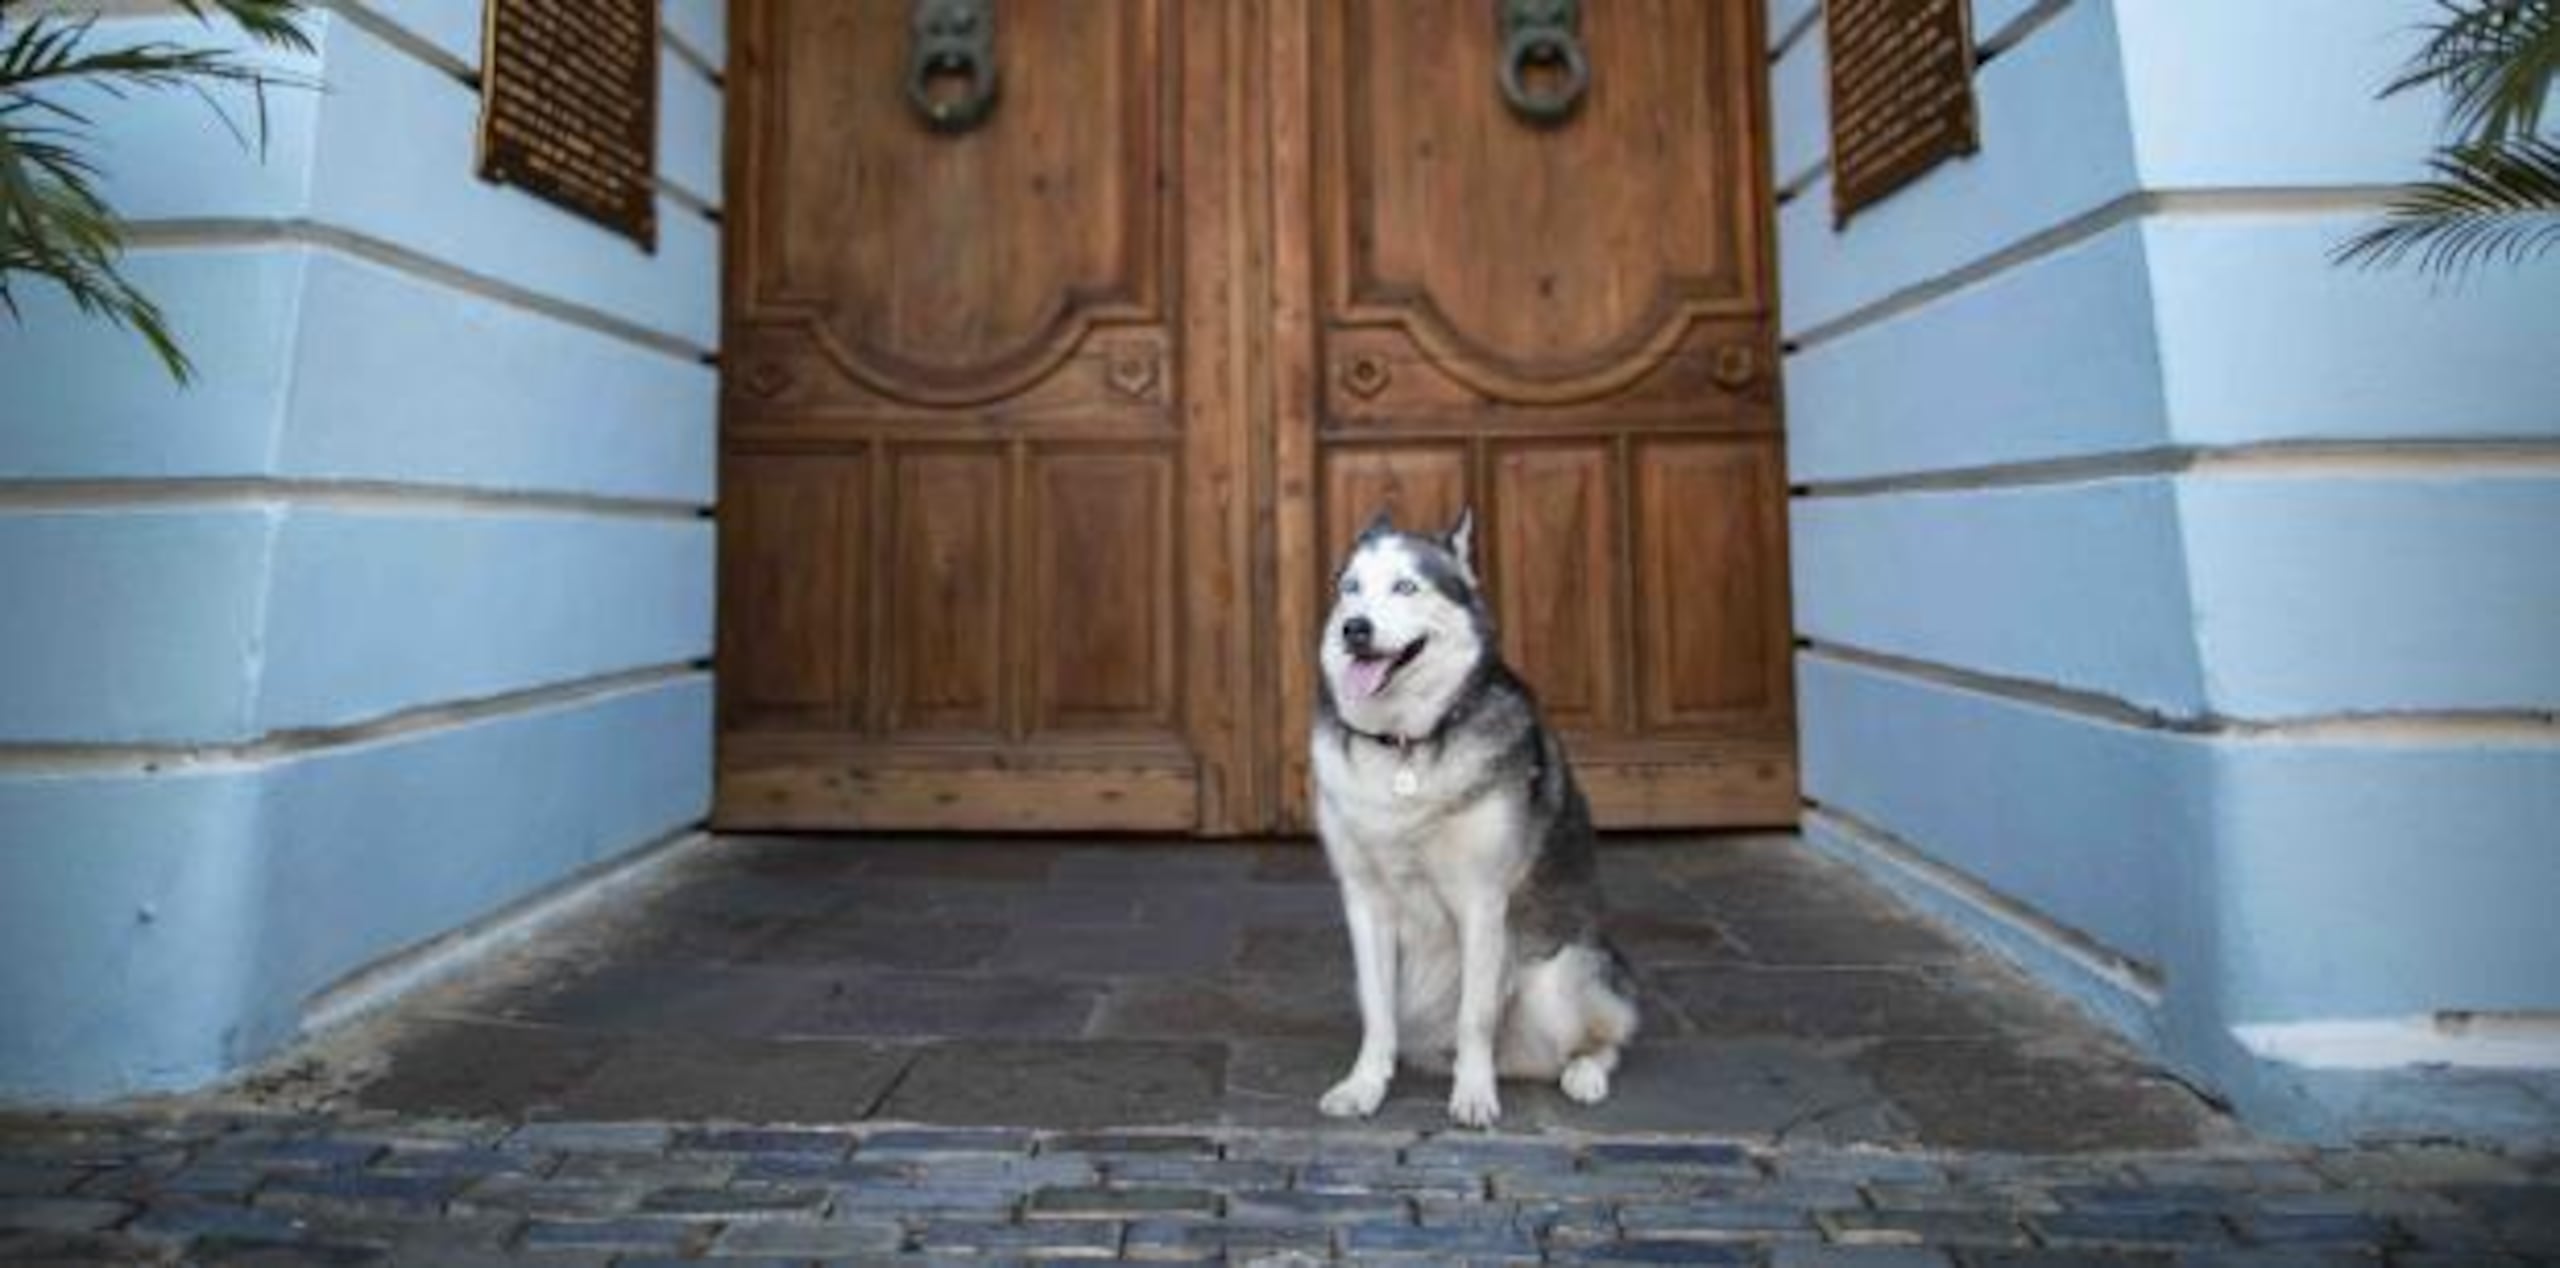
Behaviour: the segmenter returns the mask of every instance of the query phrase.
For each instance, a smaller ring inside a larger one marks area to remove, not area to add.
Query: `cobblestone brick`
[[[1613,1211],[1603,1208],[1583,1208],[1568,1212],[1539,1211],[1534,1218],[1538,1234],[1549,1247],[1559,1252],[1582,1247],[1622,1240],[1628,1236]]]
[[[837,1190],[832,1209],[836,1212],[855,1215],[964,1216],[1001,1217],[1010,1214],[1021,1205],[1023,1194],[1015,1187],[864,1185]]]
[[[66,1187],[45,1191],[28,1190],[16,1192],[0,1191],[0,1196],[77,1196],[85,1198],[135,1202],[146,1201],[162,1192],[165,1186],[181,1166],[119,1166],[94,1170],[74,1169],[67,1172]]]
[[[2395,1240],[2396,1235],[2389,1220],[2372,1216],[2352,1214],[2257,1214],[2238,1215],[2236,1222],[2243,1240],[2257,1245],[2341,1245],[2379,1248]]]
[[[2241,1195],[2223,1188],[2192,1185],[2166,1185],[2149,1187],[2133,1185],[2055,1186],[2050,1194],[2068,1209],[2128,1213],[2156,1213],[2186,1211],[2219,1212],[2238,1206]]]
[[[1393,1140],[1297,1135],[1246,1136],[1228,1141],[1224,1153],[1229,1160],[1270,1161],[1297,1164],[1323,1162],[1392,1165],[1399,1161],[1407,1142]]]
[[[1714,1143],[1644,1142],[1602,1142],[1587,1147],[1582,1154],[1585,1167],[1596,1170],[1629,1168],[1660,1169],[1717,1173],[1721,1177],[1755,1177],[1760,1173],[1749,1152],[1736,1145]]]
[[[2000,1247],[1996,1248],[1966,1248],[1955,1253],[1966,1268],[2171,1268],[2175,1256],[2169,1251],[2155,1250],[2028,1247]]]
[[[1573,1170],[1575,1161],[1573,1148],[1560,1142],[1493,1137],[1453,1137],[1421,1141],[1403,1149],[1402,1160],[1409,1165],[1488,1171],[1499,1169],[1513,1172]]]
[[[2325,1154],[2314,1161],[2317,1170],[2342,1184],[2429,1188],[2468,1184],[2498,1184],[2519,1182],[2529,1178],[2525,1167],[2511,1159],[2474,1149],[2429,1146],[2385,1148]]]
[[[1101,1173],[1093,1162],[1079,1157],[1021,1157],[990,1155],[955,1155],[919,1158],[911,1164],[915,1184],[1009,1184],[1029,1188],[1044,1186],[1083,1186],[1097,1183]]]
[[[705,1222],[659,1217],[623,1217],[603,1220],[536,1220],[526,1225],[517,1243],[521,1249],[538,1252],[559,1249],[586,1249],[649,1252],[677,1255],[691,1254],[710,1240],[714,1226]]]
[[[872,1133],[861,1138],[859,1152],[866,1156],[949,1154],[988,1154],[1027,1155],[1031,1150],[1036,1139],[1031,1132],[1001,1129],[903,1129]]]
[[[385,1174],[484,1177],[494,1175],[540,1175],[548,1173],[559,1162],[556,1156],[540,1153],[473,1147],[429,1149],[395,1147],[371,1163],[372,1171]]]
[[[902,1247],[906,1231],[900,1221],[887,1217],[845,1218],[822,1223],[780,1222],[755,1222],[725,1226],[710,1247],[713,1256],[765,1255],[823,1259],[870,1253],[893,1253]]]
[[[2186,1251],[2175,1257],[2176,1268],[2374,1268],[2380,1261],[2361,1252],[2310,1248],[2250,1248],[2241,1247]],[[2491,1268],[2491,1264],[2465,1263],[2462,1268]],[[2401,1268],[2395,1256],[2393,1268]]]
[[[332,1210],[354,1212],[436,1214],[466,1186],[467,1180],[438,1175],[395,1175],[335,1172],[311,1174],[289,1174],[277,1177],[259,1189],[255,1199],[257,1205],[299,1210]]]
[[[739,1159],[727,1177],[743,1183],[814,1183],[834,1185],[913,1183],[917,1172],[917,1162],[891,1159],[838,1158],[822,1156],[786,1154]],[[701,1182],[718,1183],[717,1178]]]
[[[539,1122],[521,1125],[499,1143],[502,1148],[542,1152],[604,1153],[608,1152],[653,1153],[666,1149],[675,1132],[671,1125],[660,1123]]]
[[[1202,1189],[1144,1187],[1120,1188],[1085,1186],[1043,1188],[1032,1195],[1025,1209],[1028,1216],[1054,1220],[1091,1220],[1211,1218],[1219,1214],[1220,1202],[1217,1193]]]
[[[1489,1178],[1492,1193],[1498,1197],[1523,1200],[1548,1198],[1619,1199],[1637,1200],[1700,1192],[1704,1186],[1701,1179],[1647,1169],[1595,1172],[1517,1171],[1507,1169],[1494,1172]]]
[[[1787,1179],[1725,1186],[1712,1186],[1696,1195],[1696,1200],[1799,1207],[1807,1210],[1856,1208],[1866,1204],[1862,1186],[1843,1180]]]
[[[388,1261],[388,1248],[373,1245],[327,1241],[282,1242],[254,1239],[204,1238],[194,1245],[185,1259],[190,1268],[362,1268]]]
[[[1982,1187],[2124,1184],[2135,1178],[2123,1159],[1985,1152],[1949,1155],[1939,1161],[1950,1185]]]
[[[361,1168],[386,1151],[384,1146],[373,1142],[326,1139],[233,1139],[220,1142],[207,1156],[207,1161],[228,1162],[267,1171],[302,1170],[350,1170]]]
[[[0,1228],[66,1232],[103,1230],[120,1223],[133,1213],[134,1208],[125,1202],[94,1199],[55,1197],[0,1197]]]
[[[1111,1183],[1206,1188],[1220,1190],[1275,1188],[1288,1187],[1296,1169],[1287,1163],[1261,1160],[1165,1158],[1133,1157],[1106,1160],[1104,1171]]]
[[[1601,1202],[1567,1201],[1512,1202],[1508,1201],[1422,1197],[1416,1203],[1417,1223],[1432,1227],[1494,1226],[1518,1229],[1538,1236],[1582,1241],[1615,1240],[1621,1235],[1615,1206]]]
[[[2461,1213],[2458,1204],[2438,1194],[2416,1189],[2353,1188],[2305,1192],[2254,1193],[2246,1199],[2248,1208],[2261,1213],[2280,1215],[2362,1215],[2402,1218],[2454,1217]]]
[[[784,1154],[795,1154],[842,1158],[853,1151],[856,1139],[851,1132],[811,1129],[730,1128],[677,1130],[668,1147],[677,1154],[741,1154],[765,1156]]]
[[[1124,1230],[1117,1222],[1037,1220],[1018,1224],[936,1221],[921,1226],[914,1240],[921,1252],[969,1255],[1010,1255],[1043,1259],[1110,1259],[1119,1252]]]
[[[648,1194],[639,1203],[640,1212],[717,1219],[727,1223],[788,1218],[797,1216],[814,1217],[825,1209],[831,1196],[825,1188],[748,1185],[731,1187],[682,1187],[662,1189]]]
[[[621,1182],[552,1180],[500,1175],[476,1183],[450,1200],[450,1209],[466,1213],[520,1213],[549,1216],[593,1216],[626,1212],[635,1208],[647,1189],[643,1185]]]
[[[131,1173],[131,1183],[98,1188],[94,1196],[112,1196],[148,1200],[166,1196],[187,1196],[210,1200],[245,1201],[272,1174],[241,1163],[205,1160],[144,1182],[141,1173]],[[104,1173],[91,1182],[105,1179]]]
[[[1815,1218],[1828,1238],[1839,1243],[1865,1245],[1944,1245],[1989,1246],[2016,1244],[2024,1239],[2017,1222],[2005,1215],[1983,1212],[1945,1211],[1824,1211]]]
[[[670,1155],[610,1152],[567,1154],[547,1173],[548,1178],[566,1181],[623,1182],[651,1187],[718,1186],[741,1174],[747,1167],[794,1164],[820,1169],[840,1163],[838,1159],[795,1153],[744,1158],[723,1154]]]
[[[1404,1198],[1369,1194],[1343,1194],[1272,1190],[1249,1190],[1232,1195],[1228,1203],[1228,1217],[1236,1222],[1313,1223],[1364,1223],[1410,1219],[1410,1213]]]
[[[1192,1134],[1094,1133],[1074,1133],[1050,1137],[1038,1142],[1038,1152],[1043,1155],[1064,1155],[1094,1158],[1152,1157],[1215,1158],[1219,1156],[1219,1145],[1213,1138]]]
[[[1225,1258],[1242,1263],[1294,1256],[1323,1260],[1331,1256],[1336,1229],[1316,1224],[1237,1225],[1196,1222],[1139,1221],[1125,1228],[1122,1256],[1131,1260],[1190,1261]]]
[[[1881,1210],[2018,1211],[2057,1210],[2060,1204],[2046,1191],[2021,1184],[1985,1185],[1932,1185],[1885,1181],[1865,1185],[1868,1203]]]
[[[1448,1197],[1480,1197],[1487,1189],[1485,1178],[1473,1171],[1444,1167],[1401,1167],[1359,1163],[1312,1163],[1300,1169],[1295,1187],[1312,1192],[1384,1193],[1426,1194]]]
[[[1709,1239],[1769,1238],[1787,1235],[1812,1236],[1817,1232],[1810,1210],[1796,1206],[1711,1201],[1624,1205],[1617,1210],[1617,1221],[1629,1236],[1652,1239],[1679,1237]]]
[[[76,1232],[0,1232],[0,1263],[17,1268],[99,1268],[106,1265],[137,1265],[163,1262],[163,1247],[118,1233]]]
[[[1341,1245],[1345,1255],[1358,1259],[1412,1259],[1435,1263],[1459,1262],[1488,1263],[1539,1263],[1540,1250],[1533,1236],[1506,1227],[1428,1227],[1393,1225],[1358,1225],[1343,1229]]]
[[[308,1226],[303,1216],[291,1211],[187,1200],[152,1203],[127,1228],[135,1236],[182,1243],[202,1236],[224,1236],[245,1239],[268,1238],[283,1241],[301,1236]]]
[[[2329,1183],[2309,1165],[2295,1160],[2160,1157],[2134,1160],[2129,1169],[2141,1183],[2166,1186],[2199,1186],[2260,1192],[2319,1190]]]
[[[1773,1248],[1769,1268],[1951,1268],[1951,1262],[1945,1253],[1927,1248],[1824,1246],[1787,1244]]]
[[[1703,1243],[1681,1240],[1651,1240],[1629,1239],[1576,1248],[1555,1256],[1553,1261],[1564,1263],[1649,1263],[1695,1265],[1705,1268],[1746,1268],[1757,1263],[1757,1251],[1747,1247]]]
[[[2030,1222],[2041,1239],[2056,1246],[2207,1247],[2229,1244],[2230,1234],[2222,1219],[2199,1211],[2107,1212],[2081,1210],[2035,1215]]]
[[[91,1177],[93,1173],[88,1169],[64,1163],[37,1161],[14,1161],[0,1158],[0,1196],[54,1196],[69,1192],[73,1186]]]
[[[2414,1249],[2403,1254],[2421,1251],[2485,1253],[2499,1248],[2501,1243],[2496,1230],[2485,1222],[2456,1216],[2406,1218],[2395,1220],[2403,1245]]]

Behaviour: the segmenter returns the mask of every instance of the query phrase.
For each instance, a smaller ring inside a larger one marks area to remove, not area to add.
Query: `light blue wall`
[[[709,797],[712,538],[718,302],[721,6],[713,0],[670,0],[661,62],[660,241],[654,254],[472,171],[479,6],[454,0],[380,0],[314,16],[317,54],[258,56],[326,83],[325,93],[271,93],[267,158],[255,162],[183,95],[100,102],[110,198],[139,225],[131,271],[168,309],[203,377],[175,390],[139,346],[36,293],[22,324],[0,323],[0,569],[13,591],[0,616],[0,1018],[0,1099],[73,1101],[200,1084],[256,1059],[295,1034],[312,997],[355,971],[699,823]],[[99,39],[202,38],[184,19],[118,15],[100,24]]]
[[[2456,1133],[2560,1139],[2560,725],[2560,573],[2539,544],[2560,539],[2560,259],[2459,283],[2334,267],[2327,258],[2421,162],[2437,131],[2435,102],[2373,99],[2434,11],[2424,0],[2073,0],[2043,7],[1975,0],[1984,148],[1834,229],[1816,2],[1773,0],[1781,227],[1808,837],[2024,963],[2273,1128],[2317,1136]]]

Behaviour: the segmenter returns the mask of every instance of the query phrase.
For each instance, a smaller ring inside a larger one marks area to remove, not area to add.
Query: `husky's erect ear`
[[[1395,532],[1392,509],[1387,507],[1381,507],[1355,537],[1355,543],[1363,543]]]
[[[1442,543],[1471,580],[1476,576],[1476,568],[1473,550],[1475,523],[1472,506],[1462,508],[1456,520],[1442,539]]]

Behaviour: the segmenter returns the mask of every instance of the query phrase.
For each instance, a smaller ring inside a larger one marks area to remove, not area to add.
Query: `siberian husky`
[[[1600,934],[1594,828],[1559,741],[1543,726],[1529,688],[1501,661],[1472,558],[1473,513],[1463,512],[1453,529],[1438,537],[1397,530],[1384,513],[1361,534],[1341,572],[1320,647],[1321,686],[1311,748],[1317,826],[1341,891],[1355,964],[1363,1038],[1348,1074],[1319,1101],[1328,1116],[1366,1117],[1380,1107],[1398,1062],[1454,1076],[1448,1113],[1460,1125],[1490,1127],[1501,1114],[1495,1077],[1557,1079],[1566,1095],[1586,1105],[1605,1098],[1622,1049],[1638,1028],[1638,1012],[1628,966]]]

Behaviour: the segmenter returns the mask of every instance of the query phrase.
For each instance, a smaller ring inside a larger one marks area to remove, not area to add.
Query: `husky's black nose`
[[[1356,653],[1365,653],[1372,647],[1375,635],[1373,623],[1367,617],[1355,616],[1345,620],[1342,625],[1341,634],[1346,647]]]

